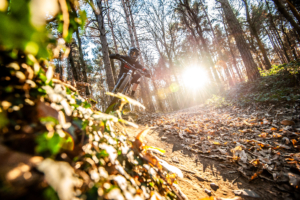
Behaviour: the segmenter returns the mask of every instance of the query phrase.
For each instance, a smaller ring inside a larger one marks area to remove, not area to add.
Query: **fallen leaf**
[[[288,126],[295,125],[295,122],[293,121],[288,120],[284,120],[280,122],[282,125]]]

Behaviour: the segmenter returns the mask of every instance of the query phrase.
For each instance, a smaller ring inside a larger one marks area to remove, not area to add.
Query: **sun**
[[[209,78],[206,70],[201,67],[191,66],[193,67],[189,67],[184,71],[182,76],[184,84],[187,88],[194,89],[200,89],[206,86],[209,82]]]

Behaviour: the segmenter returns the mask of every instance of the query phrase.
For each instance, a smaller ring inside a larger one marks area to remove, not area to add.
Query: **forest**
[[[294,0],[0,0],[0,199],[49,199],[53,200],[132,199],[228,200],[251,199],[300,199],[300,1]]]

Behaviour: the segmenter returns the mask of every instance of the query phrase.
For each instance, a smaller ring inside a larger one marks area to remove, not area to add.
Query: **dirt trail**
[[[147,116],[143,116],[137,121],[140,125],[140,129],[129,128],[132,139],[142,130],[146,128],[144,125],[154,126],[154,129],[150,131],[146,138],[146,145],[153,146],[166,150],[166,152],[163,156],[159,155],[160,158],[181,169],[184,174],[184,178],[179,180],[178,183],[180,187],[190,200],[197,200],[206,197],[212,196],[216,197],[229,198],[239,197],[246,200],[255,199],[297,199],[297,193],[289,194],[289,192],[283,190],[279,190],[275,183],[271,180],[267,180],[262,178],[257,178],[251,181],[243,176],[243,174],[238,171],[241,163],[233,162],[229,160],[224,160],[212,157],[214,156],[208,157],[209,154],[199,153],[191,150],[186,146],[193,143],[194,136],[191,138],[183,137],[175,131],[176,132],[170,131],[166,121],[159,124],[156,119],[149,115]],[[175,116],[185,116],[185,122],[194,120],[207,118],[208,110],[200,108],[197,110],[193,109],[182,111],[175,113],[171,113],[159,116],[160,119],[164,119],[168,118],[173,120],[170,124],[176,124],[179,118]],[[243,189],[260,197],[251,197],[243,195],[236,195],[234,191]],[[216,156],[221,153],[214,150],[212,150]],[[201,134],[205,137],[211,134]],[[289,187],[286,183],[283,187]],[[175,119],[171,119],[173,115]],[[238,113],[244,113],[242,111]]]

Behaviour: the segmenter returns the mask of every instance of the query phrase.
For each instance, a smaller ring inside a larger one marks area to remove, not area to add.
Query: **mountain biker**
[[[148,69],[144,67],[138,62],[138,58],[140,54],[140,50],[139,49],[135,47],[131,47],[128,51],[128,56],[121,55],[117,54],[112,54],[109,56],[111,60],[112,59],[116,59],[121,61],[121,66],[120,70],[116,84],[118,83],[123,74],[128,72],[130,69],[130,68],[127,64],[122,61],[122,59],[124,60],[135,67],[145,72],[146,75],[145,76],[149,78],[150,78],[150,73]],[[139,83],[138,79],[142,76],[138,73],[133,74],[133,75],[131,83],[133,84],[132,91],[130,95],[130,97],[134,97],[135,92]]]

